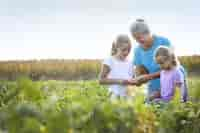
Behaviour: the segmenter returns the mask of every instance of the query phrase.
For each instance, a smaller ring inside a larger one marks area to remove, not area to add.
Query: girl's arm
[[[188,94],[188,90],[186,80],[182,72],[178,71],[176,74],[175,80],[176,78],[175,83],[176,87],[180,88],[181,98],[182,103],[183,102],[186,102],[187,100]]]
[[[186,81],[182,82],[178,82],[176,83],[176,87],[180,88],[181,96],[181,100],[182,102],[186,102],[187,100],[187,94],[188,96],[187,91],[187,86],[185,82]]]
[[[99,77],[99,83],[102,84],[120,84],[125,85],[129,84],[129,81],[128,80],[116,79],[111,79],[107,78],[108,75],[110,71],[110,67],[107,65],[103,64]]]

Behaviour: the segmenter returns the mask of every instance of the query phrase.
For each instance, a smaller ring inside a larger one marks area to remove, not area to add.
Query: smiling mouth
[[[144,41],[138,41],[142,44],[144,44],[146,42]]]

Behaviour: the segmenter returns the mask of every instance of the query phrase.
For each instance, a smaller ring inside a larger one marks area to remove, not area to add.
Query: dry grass
[[[63,59],[59,60],[55,59],[53,60],[44,60],[16,61],[1,61],[0,64],[0,79],[9,80],[14,80],[21,76],[27,76],[34,80],[45,80],[49,79],[64,80],[76,80],[93,79],[97,78],[100,70],[101,64],[101,60],[61,60]],[[179,57],[179,59],[189,73],[195,73],[195,75],[200,75],[200,69],[199,71],[200,65],[200,56],[181,56],[183,57]]]

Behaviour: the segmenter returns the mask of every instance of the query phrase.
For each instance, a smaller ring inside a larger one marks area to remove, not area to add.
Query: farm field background
[[[181,57],[181,61],[188,71],[189,97],[189,101],[186,103],[180,103],[180,95],[178,91],[176,92],[176,96],[173,101],[167,104],[163,103],[155,104],[144,104],[145,96],[145,86],[137,87],[129,87],[130,98],[126,99],[119,99],[111,100],[106,86],[99,85],[97,78],[100,67],[100,60],[51,60],[31,61],[15,62],[17,61],[7,62],[1,62],[0,69],[1,76],[0,87],[0,133],[200,133],[200,78],[198,69],[200,63],[200,59],[197,55],[192,57]]]
[[[101,60],[56,60],[58,59],[52,60],[33,60],[9,61],[0,61],[0,79],[5,80],[15,80],[19,77],[22,76],[26,76],[34,80],[49,80],[53,79],[60,80],[90,80],[97,79],[100,70],[101,64]],[[188,72],[189,75],[197,76],[200,75],[200,56],[195,55],[193,56],[185,56],[179,57],[181,64],[183,64]]]

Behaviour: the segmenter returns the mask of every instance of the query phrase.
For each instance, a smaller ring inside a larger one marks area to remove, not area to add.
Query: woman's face
[[[151,36],[150,34],[135,33],[134,32],[133,37],[144,49],[148,49],[152,44],[151,39],[152,41]]]

